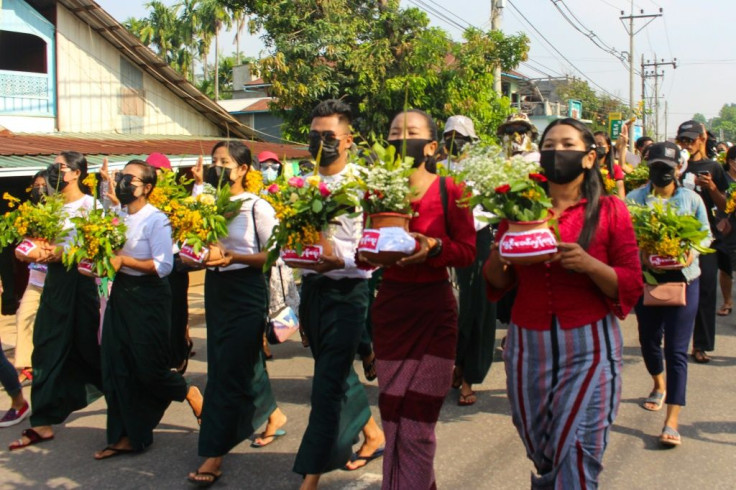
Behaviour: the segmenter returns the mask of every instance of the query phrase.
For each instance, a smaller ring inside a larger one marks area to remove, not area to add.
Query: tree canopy
[[[270,53],[258,63],[262,77],[271,87],[271,95],[275,97],[273,109],[285,119],[284,133],[294,138],[302,138],[308,130],[311,110],[319,101],[330,98],[341,98],[351,105],[359,116],[355,123],[356,130],[366,137],[385,136],[392,116],[403,108],[406,100],[409,106],[426,110],[441,123],[450,115],[463,114],[473,118],[478,134],[495,135],[495,128],[510,111],[509,101],[493,92],[493,67],[499,63],[504,71],[513,68],[528,57],[529,41],[524,34],[507,36],[499,32],[485,32],[472,28],[465,32],[463,42],[454,42],[444,30],[429,26],[429,18],[416,8],[400,9],[398,0],[365,1],[359,0],[219,0],[233,8],[244,8],[251,17],[251,30],[263,29],[263,40]]]
[[[572,78],[568,81],[557,86],[556,91],[558,96],[561,101],[565,102],[569,100],[580,100],[583,106],[582,119],[587,119],[592,121],[592,128],[594,131],[603,130],[607,130],[608,122],[608,114],[612,112],[621,112],[624,118],[628,118],[631,112],[629,107],[621,101],[606,95],[600,95],[589,86],[588,81]]]
[[[723,104],[718,116],[706,121],[705,115],[699,114],[694,114],[693,120],[705,123],[707,128],[712,131],[719,140],[722,139],[727,141],[736,142],[736,103]],[[721,132],[723,133],[721,137]]]

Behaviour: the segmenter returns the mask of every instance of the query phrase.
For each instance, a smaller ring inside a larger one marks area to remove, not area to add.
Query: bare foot
[[[276,432],[285,425],[288,419],[284,413],[278,408],[269,416],[269,418],[266,427],[259,437],[254,440],[254,444],[260,447],[266,446],[274,441]]]
[[[385,438],[383,432],[379,430],[378,432],[371,431],[369,436],[364,430],[364,435],[365,439],[357,454],[359,458],[370,458],[379,449],[385,444]],[[368,461],[364,459],[359,459],[355,461],[350,461],[346,463],[346,468],[352,471],[367,465]]]
[[[201,424],[201,417],[203,405],[203,397],[200,391],[196,386],[192,385],[189,388],[186,399],[198,423]]]
[[[94,459],[99,460],[106,459],[124,453],[133,452],[133,448],[128,437],[122,437],[118,442],[103,449],[94,453]]]
[[[300,490],[317,490],[320,477],[319,473],[315,475],[313,474],[309,474],[305,476],[305,477],[300,487]]]

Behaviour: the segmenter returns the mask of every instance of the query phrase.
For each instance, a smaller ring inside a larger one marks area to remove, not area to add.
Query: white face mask
[[[278,170],[275,168],[268,168],[261,171],[263,178],[263,179],[265,183],[269,183],[275,181],[278,177]]]

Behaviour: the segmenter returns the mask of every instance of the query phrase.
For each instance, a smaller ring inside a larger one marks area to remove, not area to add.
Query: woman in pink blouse
[[[613,196],[604,196],[602,176],[595,166],[596,155],[594,137],[584,125],[573,119],[561,119],[550,124],[542,136],[540,163],[548,180],[548,190],[559,229],[559,252],[551,261],[528,266],[511,266],[493,249],[484,269],[491,299],[497,299],[514,286],[518,286],[504,353],[508,391],[514,423],[538,474],[532,476],[532,488],[596,488],[609,431],[617,412],[621,394],[622,340],[617,317],[624,319],[642,293],[642,281],[638,250],[629,213],[623,202]],[[503,221],[497,235],[502,236],[508,227]]]

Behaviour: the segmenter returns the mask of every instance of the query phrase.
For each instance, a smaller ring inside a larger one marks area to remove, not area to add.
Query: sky
[[[736,79],[736,50],[734,46],[733,21],[736,17],[736,3],[732,0],[706,0],[699,2],[680,0],[633,0],[634,15],[658,14],[663,8],[663,15],[654,19],[648,26],[642,27],[650,19],[636,19],[635,29],[643,29],[635,36],[634,57],[636,68],[640,72],[641,54],[648,60],[678,61],[676,70],[669,66],[659,67],[664,76],[660,80],[660,133],[664,133],[665,125],[664,110],[666,99],[668,108],[667,137],[673,137],[679,124],[700,112],[708,118],[716,116],[725,103],[736,103],[736,95],[733,90]],[[505,0],[500,29],[509,34],[525,32],[532,42],[528,61],[517,70],[530,78],[571,75],[588,79],[592,87],[629,101],[629,71],[617,58],[595,46],[589,37],[574,29],[557,9],[553,0]],[[584,32],[594,34],[594,40],[621,53],[629,51],[629,36],[620,18],[622,9],[630,16],[632,0],[555,0],[566,16]],[[427,12],[432,24],[448,31],[456,40],[461,38],[462,28],[471,24],[485,30],[490,29],[491,0],[402,0],[402,7],[417,7]],[[96,1],[120,22],[131,16],[141,17],[146,15],[145,0],[98,0]],[[246,56],[259,57],[264,49],[259,37],[245,34],[241,47]],[[225,34],[221,41],[221,52],[228,54],[235,51],[232,34]],[[641,79],[637,73],[634,83],[635,102],[641,100]],[[647,81],[648,98],[652,96],[654,78]],[[176,0],[163,0],[168,4],[175,4]]]

